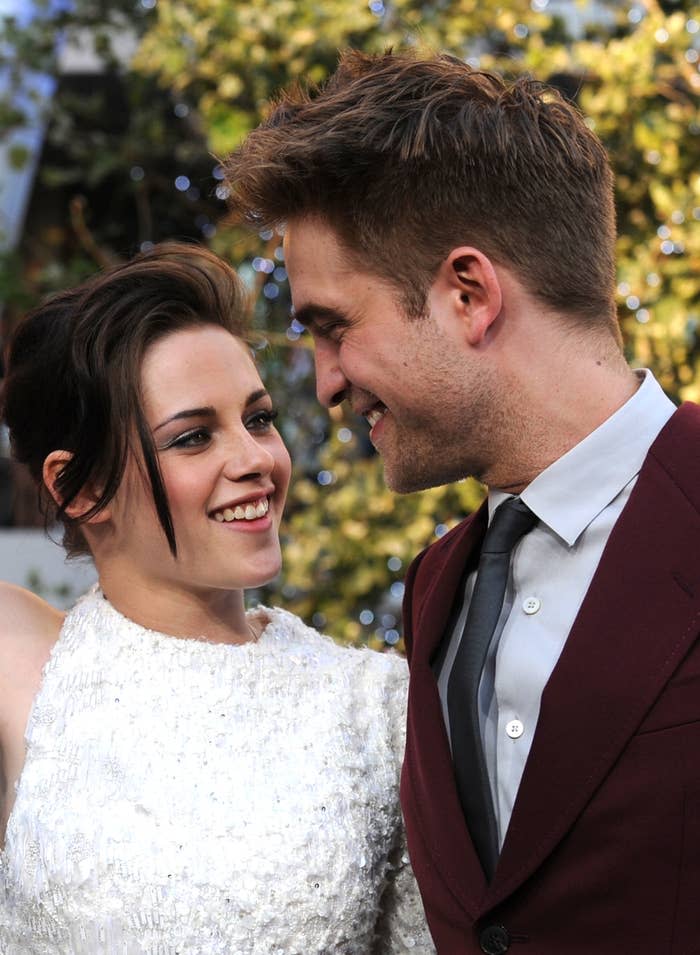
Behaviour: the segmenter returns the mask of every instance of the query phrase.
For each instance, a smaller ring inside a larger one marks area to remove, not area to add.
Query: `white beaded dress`
[[[273,609],[258,641],[236,646],[162,635],[127,620],[96,589],[81,600],[68,615],[45,671],[26,729],[27,754],[0,859],[0,952],[4,955],[362,955],[369,953],[432,952],[419,897],[404,850],[398,798],[398,775],[403,746],[406,667],[400,657],[338,646],[286,612]]]

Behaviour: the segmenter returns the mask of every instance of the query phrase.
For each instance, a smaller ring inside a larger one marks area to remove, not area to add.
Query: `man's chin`
[[[464,476],[442,475],[431,472],[421,472],[414,469],[410,470],[393,466],[385,461],[383,465],[384,479],[387,486],[392,492],[403,495],[449,484]]]

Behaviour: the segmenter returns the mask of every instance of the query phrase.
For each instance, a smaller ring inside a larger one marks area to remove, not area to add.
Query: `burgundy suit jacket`
[[[486,882],[460,808],[436,682],[430,664],[439,647],[464,574],[475,566],[486,523],[485,506],[417,557],[409,569],[404,609],[405,636],[410,666],[407,745],[401,789],[411,859],[439,955],[469,955],[480,952],[549,955],[698,955],[700,946],[700,407],[686,403],[673,415],[652,446],[628,502],[614,528],[562,654],[543,693],[539,721],[498,865],[490,885]]]

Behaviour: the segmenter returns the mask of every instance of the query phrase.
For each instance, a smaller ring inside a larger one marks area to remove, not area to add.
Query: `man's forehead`
[[[343,241],[335,229],[324,220],[318,217],[306,217],[292,220],[286,223],[283,241],[286,263],[293,268],[307,270],[314,267],[344,275],[359,271],[356,257]]]

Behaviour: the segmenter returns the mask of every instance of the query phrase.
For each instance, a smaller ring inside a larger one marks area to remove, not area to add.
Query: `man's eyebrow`
[[[321,332],[323,323],[344,324],[348,324],[349,320],[348,315],[337,309],[312,302],[310,302],[297,309],[292,309],[293,318],[301,325],[309,329],[315,329]]]
[[[153,429],[154,433],[173,421],[191,418],[211,418],[216,416],[216,409],[211,406],[205,406],[189,409],[184,409],[175,413],[160,423]],[[268,392],[265,388],[261,388],[249,393],[244,406],[248,407],[263,398],[268,396]]]

